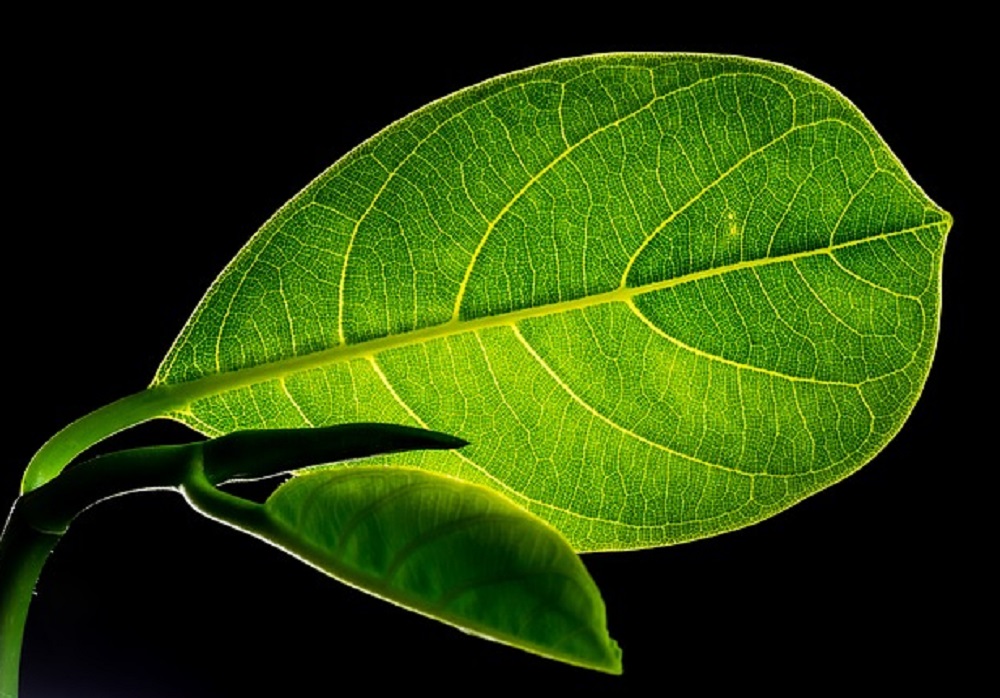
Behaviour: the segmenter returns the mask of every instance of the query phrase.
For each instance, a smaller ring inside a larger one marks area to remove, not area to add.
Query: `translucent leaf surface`
[[[599,56],[549,64],[498,78],[440,100],[392,125],[332,166],[270,220],[219,277],[162,364],[154,382],[191,397],[171,415],[209,434],[248,429],[385,421],[428,427],[470,440],[464,451],[428,453],[405,461],[493,487],[552,523],[581,550],[645,547],[707,536],[753,523],[848,475],[873,457],[901,427],[922,389],[937,340],[941,254],[951,218],[924,195],[858,110],[833,89],[793,69],[743,58],[665,54]]]
[[[621,673],[620,650],[607,634],[604,605],[596,586],[575,552],[557,531],[490,489],[424,471],[404,468],[361,467],[310,472],[284,483],[267,501],[259,518],[239,514],[234,524],[262,537],[337,578],[396,603],[480,635],[558,660],[611,673]],[[249,526],[242,525],[240,519],[252,521]]]

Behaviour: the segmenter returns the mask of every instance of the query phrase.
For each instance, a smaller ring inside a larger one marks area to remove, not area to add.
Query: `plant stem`
[[[29,606],[36,583],[46,559],[60,538],[61,534],[40,532],[26,521],[21,500],[17,500],[12,510],[0,539],[0,698],[16,698],[18,690],[19,669],[24,630]]]
[[[201,445],[157,447],[110,454],[69,469],[62,476],[16,500],[0,539],[0,698],[17,698],[19,669],[26,619],[33,592],[47,557],[75,517],[85,509],[106,498],[142,489],[177,487],[190,467],[191,455]]]
[[[125,398],[77,421],[51,439],[32,462],[37,467],[25,474],[26,493],[16,501],[0,542],[0,698],[13,698],[17,695],[18,669],[26,617],[33,590],[48,555],[78,514],[104,499],[136,491],[155,489],[180,489],[192,505],[203,514],[241,530],[258,534],[289,550],[295,550],[294,536],[286,541],[271,523],[263,506],[220,491],[214,486],[229,479],[246,478],[258,479],[299,468],[383,453],[426,448],[449,449],[467,445],[463,439],[411,427],[385,424],[340,425],[308,429],[284,429],[237,432],[208,441],[179,445],[138,448],[100,456],[62,470],[66,462],[79,452],[112,432],[159,415],[187,393],[160,387]]]
[[[178,391],[167,387],[146,390],[120,399],[96,410],[75,421],[50,438],[34,456],[26,469],[22,483],[22,494],[30,492],[56,477],[62,469],[83,451],[107,437],[137,424],[166,415],[170,410],[186,403],[183,397],[178,397]]]

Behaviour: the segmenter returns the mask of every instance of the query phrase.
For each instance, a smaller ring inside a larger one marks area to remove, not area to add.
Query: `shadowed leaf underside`
[[[264,505],[270,525],[256,532],[334,576],[394,602],[475,633],[552,658],[611,673],[621,673],[621,652],[607,633],[604,605],[596,586],[573,549],[557,531],[492,490],[420,470],[402,468],[362,467],[308,473],[283,484]]]

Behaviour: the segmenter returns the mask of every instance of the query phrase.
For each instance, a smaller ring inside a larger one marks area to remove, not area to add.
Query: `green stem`
[[[60,538],[60,534],[40,532],[31,526],[25,519],[22,503],[19,499],[14,506],[0,539],[0,697],[5,698],[16,698],[18,691],[19,669],[24,630],[29,606],[34,589],[45,561]]]
[[[191,466],[180,489],[183,496],[196,511],[211,519],[242,531],[258,534],[269,532],[272,526],[264,506],[217,489],[206,474],[203,461],[203,453],[199,451],[193,457]]]
[[[195,453],[200,453],[200,444],[186,446],[139,449],[104,456],[67,470],[64,475],[28,493],[16,501],[0,539],[0,698],[16,698],[18,690],[19,668],[26,619],[33,592],[47,557],[77,515],[90,506],[104,499],[136,490],[175,487],[185,478]]]
[[[58,477],[22,496],[20,500],[24,519],[37,530],[57,534],[65,533],[73,519],[89,507],[108,498],[137,491],[156,489],[176,489],[184,479],[196,453],[202,448],[201,442],[181,445],[148,447],[117,452],[101,456],[68,468]]]
[[[51,437],[34,456],[26,469],[22,483],[22,493],[28,493],[51,480],[80,453],[107,437],[132,426],[166,414],[187,404],[186,398],[170,387],[160,387],[149,389],[118,400],[94,411],[75,421]]]
[[[156,388],[120,400],[75,422],[51,439],[34,458],[25,478],[25,493],[15,504],[0,541],[0,678],[1,698],[13,698],[17,693],[18,667],[26,617],[33,590],[47,556],[77,515],[92,505],[114,496],[147,489],[180,489],[197,510],[218,521],[257,534],[290,551],[297,551],[295,540],[275,528],[264,507],[216,489],[215,484],[240,477],[258,479],[302,467],[389,452],[428,448],[449,449],[467,445],[463,440],[445,434],[390,424],[357,424],[307,429],[284,429],[238,432],[204,442],[127,450],[101,456],[63,470],[64,465],[79,452],[117,430],[169,412],[190,401],[193,390],[188,386],[183,390]]]

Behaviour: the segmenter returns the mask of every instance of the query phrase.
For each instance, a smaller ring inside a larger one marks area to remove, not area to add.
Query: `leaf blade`
[[[596,586],[567,542],[553,529],[489,489],[418,470],[402,468],[362,467],[311,472],[286,482],[266,501],[267,524],[252,531],[323,571],[361,589],[464,630],[550,658],[610,673],[621,673],[620,651],[607,634],[604,605]]]
[[[755,61],[711,56],[605,56],[553,64],[499,78],[435,103],[389,128],[339,162],[275,216],[221,276],[161,367],[156,384],[183,390],[219,381],[174,416],[212,434],[238,428],[360,421],[396,421],[458,434],[476,444],[462,454],[424,454],[414,463],[497,488],[560,528],[580,550],[640,547],[687,540],[753,523],[844,477],[872,457],[901,426],[925,379],[936,340],[941,250],[950,219],[921,193],[860,113],[832,89],[791,69]],[[477,142],[489,144],[487,162],[477,158]]]

